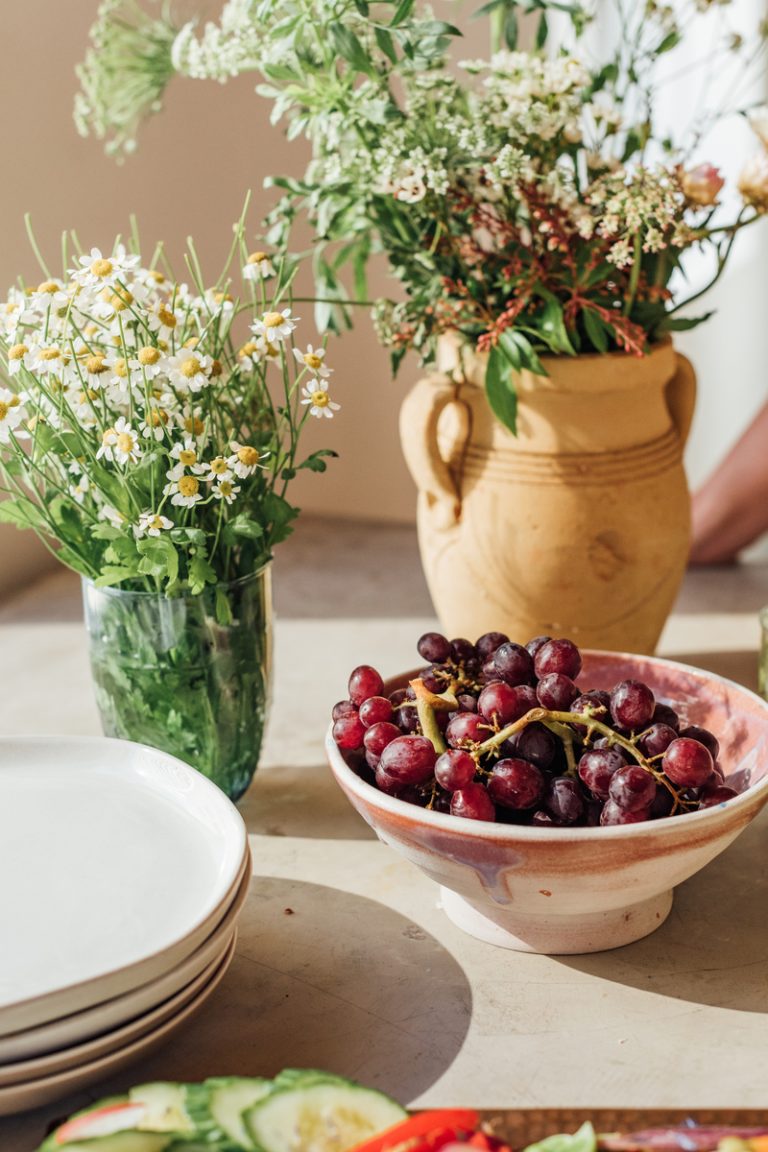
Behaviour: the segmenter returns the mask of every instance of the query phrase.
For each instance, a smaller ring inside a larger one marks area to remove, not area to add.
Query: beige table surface
[[[94,1099],[148,1079],[194,1080],[222,1074],[268,1075],[286,1066],[326,1068],[382,1088],[409,1105],[432,1106],[454,1103],[482,1107],[768,1107],[768,809],[724,854],[677,890],[672,916],[654,935],[628,947],[592,956],[551,958],[501,951],[463,934],[440,911],[437,886],[375,838],[338,791],[323,760],[322,741],[331,705],[344,694],[347,673],[359,662],[375,662],[386,676],[414,664],[415,640],[432,620],[281,621],[277,623],[275,701],[263,762],[241,808],[249,827],[254,873],[234,962],[223,983],[195,1018],[156,1053],[107,1081],[34,1113],[0,1120],[0,1152],[33,1152],[53,1120]],[[0,733],[96,734],[99,728],[91,691],[82,625],[19,624],[0,626]],[[754,686],[758,624],[751,614],[685,615],[671,619],[659,650]]]

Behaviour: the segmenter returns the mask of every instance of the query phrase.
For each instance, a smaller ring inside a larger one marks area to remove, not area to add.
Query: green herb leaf
[[[587,1121],[574,1134],[554,1134],[528,1146],[523,1152],[597,1152],[597,1138],[592,1124]]]
[[[499,421],[515,435],[517,434],[516,422],[517,414],[517,395],[514,384],[512,364],[509,357],[498,347],[493,347],[489,354],[485,380],[486,393],[490,407]]]

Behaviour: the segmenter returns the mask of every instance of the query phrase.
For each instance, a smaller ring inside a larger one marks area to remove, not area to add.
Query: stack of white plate
[[[0,738],[0,1115],[42,1105],[113,1072],[161,1042],[199,1008],[221,980],[234,954],[237,918],[247,894],[251,868],[246,831],[240,814],[224,794],[201,775],[172,757],[140,745],[102,738],[74,739]]]

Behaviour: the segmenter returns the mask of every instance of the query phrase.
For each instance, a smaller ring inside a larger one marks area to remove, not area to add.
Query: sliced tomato
[[[355,1146],[350,1152],[391,1152],[407,1144],[410,1152],[433,1152],[462,1136],[469,1136],[477,1127],[479,1120],[477,1112],[467,1109],[444,1109],[417,1113]]]
[[[55,1143],[62,1145],[81,1140],[111,1135],[117,1132],[135,1128],[146,1112],[146,1105],[125,1099],[116,1101],[101,1107],[76,1116],[61,1126],[55,1133]]]

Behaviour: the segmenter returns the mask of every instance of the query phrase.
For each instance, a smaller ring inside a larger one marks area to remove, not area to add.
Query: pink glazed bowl
[[[331,769],[348,799],[385,844],[391,845],[441,886],[443,910],[457,926],[482,940],[512,949],[555,955],[600,951],[631,943],[659,928],[672,909],[673,889],[727,848],[768,801],[768,704],[754,693],[719,676],[660,658],[601,652],[583,652],[583,669],[578,682],[586,688],[610,688],[623,679],[640,679],[652,687],[657,699],[674,707],[687,722],[711,729],[721,741],[720,761],[728,782],[740,795],[713,808],[638,824],[606,827],[542,828],[473,821],[424,809],[389,796],[362,780],[348,765],[328,732],[326,747]],[[387,691],[403,685],[417,673],[408,673],[390,682]]]

